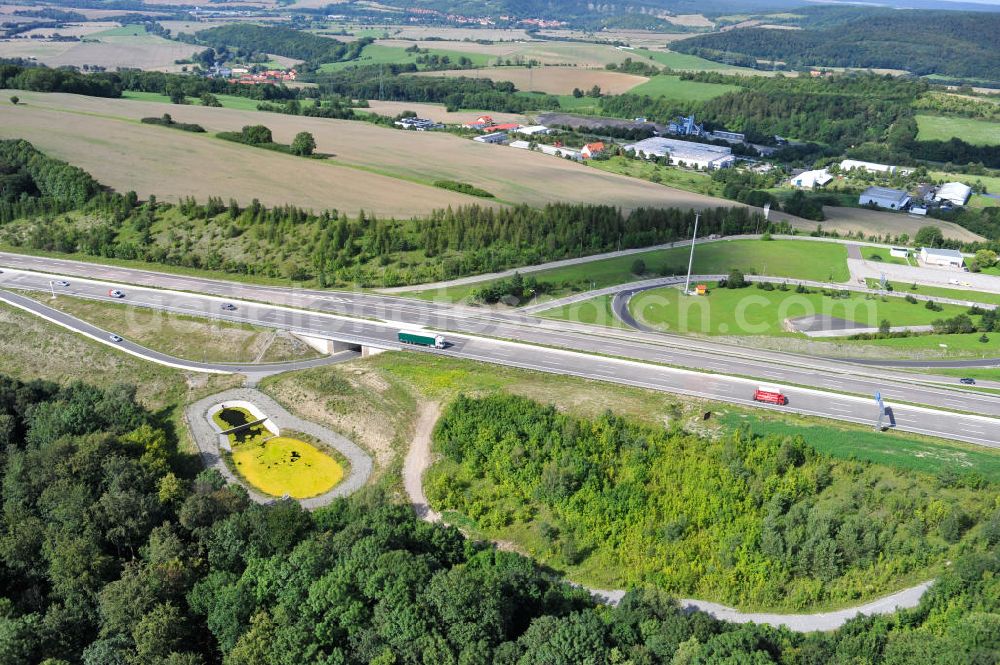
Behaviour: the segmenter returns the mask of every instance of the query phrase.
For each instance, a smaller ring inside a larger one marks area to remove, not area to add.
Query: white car
[[[115,334],[110,334],[109,337],[110,341],[111,341],[115,343],[121,343],[123,340],[123,338]]]
[[[108,293],[109,296],[115,298],[124,298],[125,296],[124,292],[118,289],[111,289]]]
[[[60,281],[56,281],[53,283],[57,286],[63,287],[67,287],[71,284],[67,281],[63,280],[58,280]]]

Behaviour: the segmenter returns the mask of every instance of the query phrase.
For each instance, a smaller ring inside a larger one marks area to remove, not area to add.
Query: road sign
[[[879,403],[881,404],[882,403],[882,399],[880,391],[877,391],[874,396],[875,400]]]

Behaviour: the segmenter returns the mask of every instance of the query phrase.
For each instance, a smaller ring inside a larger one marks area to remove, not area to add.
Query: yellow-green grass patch
[[[651,78],[646,82],[631,89],[629,94],[646,95],[653,97],[662,97],[674,100],[699,102],[713,99],[729,92],[739,90],[739,86],[683,80],[678,76],[660,75]]]
[[[344,468],[339,462],[309,443],[289,436],[275,436],[261,424],[248,426],[227,435],[232,450],[231,457],[233,468],[247,483],[264,493],[276,497],[287,496],[297,499],[313,497],[328,491],[338,484],[344,477]],[[230,406],[212,415],[213,421],[224,431],[254,422],[256,418],[246,409]]]
[[[917,115],[916,119],[918,126],[918,140],[934,140],[947,141],[954,137],[974,145],[986,146],[1000,144],[1000,123],[984,120],[945,116]]]
[[[339,463],[310,444],[294,438],[279,436],[260,443],[233,445],[232,459],[237,471],[254,487],[271,496],[289,496],[296,499],[303,499],[323,494],[337,485],[344,478],[344,469]]]

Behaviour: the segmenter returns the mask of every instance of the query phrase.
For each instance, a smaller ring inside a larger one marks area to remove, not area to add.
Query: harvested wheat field
[[[611,45],[576,42],[543,41],[511,42],[498,42],[491,44],[484,44],[470,42],[414,41],[403,39],[378,40],[378,45],[406,48],[416,45],[423,49],[445,49],[453,51],[483,54],[506,61],[507,60],[520,64],[533,59],[544,65],[557,65],[596,68],[602,68],[609,62],[619,63],[630,57],[637,59],[636,55],[630,51],[618,49]]]
[[[100,37],[98,42],[57,42],[34,40],[13,40],[0,42],[0,58],[36,58],[39,62],[51,67],[93,65],[105,67],[110,70],[121,68],[137,68],[149,70],[180,71],[181,65],[175,64],[175,60],[188,58],[201,49],[196,46],[164,39],[154,35],[116,36]]]
[[[22,100],[21,106],[0,105],[0,138],[25,138],[45,152],[86,169],[101,182],[121,191],[135,190],[142,198],[155,193],[161,200],[176,201],[184,196],[234,198],[246,205],[255,198],[268,205],[291,203],[316,210],[334,208],[354,213],[363,209],[383,215],[407,216],[426,213],[434,209],[481,201],[464,195],[372,173],[219,140],[205,134],[196,134],[110,117],[89,116],[42,108],[38,101],[47,95],[17,91]],[[87,101],[81,106],[122,116],[131,114],[117,105],[145,107],[131,117],[172,112],[178,119],[189,120],[183,110],[167,105],[154,109],[137,102],[65,96],[70,101]],[[250,121],[244,118],[216,125],[237,128]],[[267,121],[273,116],[260,114],[253,121]]]
[[[520,90],[561,95],[573,93],[574,87],[586,91],[597,84],[605,94],[621,94],[649,80],[647,77],[599,69],[592,69],[573,67],[496,67],[473,70],[450,70],[423,72],[416,75],[456,78],[461,77],[487,78],[496,81],[510,81]]]
[[[0,105],[0,138],[26,137],[45,151],[91,171],[100,180],[118,189],[173,198],[186,195],[234,197],[245,204],[255,197],[268,204],[294,203],[316,209],[331,207],[353,212],[360,209],[400,216],[421,214],[437,207],[488,201],[429,186],[436,179],[450,179],[469,183],[495,194],[500,201],[538,206],[560,201],[604,203],[628,209],[653,206],[710,207],[735,203],[605,172],[543,154],[475,142],[447,134],[431,132],[405,132],[355,121],[322,119],[219,108],[16,91],[24,102],[20,106]],[[210,135],[189,133],[159,126],[139,125],[136,119],[170,113],[176,121],[202,124],[209,132],[238,129],[247,124],[267,124],[277,142],[288,143],[299,130],[313,132],[320,152],[334,155],[332,161],[309,160],[215,139]]]
[[[368,109],[358,109],[362,111],[367,110],[380,115],[396,116],[406,111],[412,111],[420,117],[429,119],[439,122],[451,124],[465,123],[483,114],[489,115],[498,123],[516,122],[521,123],[528,123],[529,119],[525,115],[489,111],[467,110],[454,112],[450,111],[442,104],[370,100]]]

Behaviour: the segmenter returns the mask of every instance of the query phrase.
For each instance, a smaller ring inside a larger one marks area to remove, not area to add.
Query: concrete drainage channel
[[[251,487],[230,470],[221,455],[223,432],[211,417],[222,409],[224,405],[244,408],[257,417],[271,424],[275,431],[290,430],[302,433],[314,438],[343,455],[349,462],[350,468],[342,481],[329,491],[317,496],[298,500],[304,508],[311,510],[327,505],[337,498],[348,496],[364,486],[371,474],[373,464],[372,459],[363,449],[344,437],[322,426],[295,416],[271,398],[259,391],[249,388],[239,388],[225,391],[202,399],[190,405],[185,411],[186,420],[206,468],[216,469],[229,482],[239,484],[246,488],[251,499],[259,503],[270,503],[281,499],[263,494]]]

